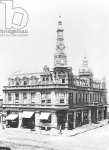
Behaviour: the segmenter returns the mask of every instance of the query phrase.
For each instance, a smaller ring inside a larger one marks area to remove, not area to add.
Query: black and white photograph
[[[0,0],[0,150],[109,150],[109,79],[109,1],[107,0],[35,0]]]

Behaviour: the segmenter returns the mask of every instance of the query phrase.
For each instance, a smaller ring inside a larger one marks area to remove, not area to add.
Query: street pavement
[[[63,134],[56,134],[58,135],[50,134],[44,134],[44,132],[40,133],[26,129],[12,128],[7,128],[3,130],[1,127],[0,132],[0,146],[6,146],[11,148],[11,150],[53,150],[95,150],[109,150],[109,124],[104,124],[104,126],[102,125],[98,127],[94,128],[93,129],[90,127],[91,130],[87,130],[86,132],[86,128],[89,129],[89,126],[76,129],[75,132],[77,133],[76,130],[80,131],[82,132],[78,132],[78,134],[70,134],[70,131],[64,131]],[[72,131],[71,131],[72,133],[74,132]],[[84,128],[84,133],[83,131]]]

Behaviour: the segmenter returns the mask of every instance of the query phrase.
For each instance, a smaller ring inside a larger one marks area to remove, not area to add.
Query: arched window
[[[24,86],[28,85],[28,79],[29,78],[25,77],[23,79],[23,84]]]
[[[16,86],[19,86],[19,82],[17,80],[16,82]]]
[[[15,79],[15,85],[18,86],[20,85],[20,79],[21,78],[17,77]]]
[[[27,85],[27,81],[25,79],[24,81],[24,85]]]
[[[36,76],[31,76],[30,81],[31,79],[31,84],[34,85],[36,84],[37,80]]]

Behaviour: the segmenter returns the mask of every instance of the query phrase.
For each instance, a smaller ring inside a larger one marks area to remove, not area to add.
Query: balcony
[[[39,85],[32,85],[18,86],[5,86],[3,87],[3,91],[7,91],[10,90],[8,91],[13,90],[32,90],[36,89],[34,90],[39,89],[48,89],[61,88],[65,89],[68,88],[68,84],[41,84]]]
[[[16,108],[21,109],[19,108],[23,108],[27,109],[25,108],[32,109],[65,109],[65,110],[69,108],[69,106],[65,104],[58,104],[54,105],[48,104],[44,105],[46,104],[3,104],[2,107],[5,108]]]

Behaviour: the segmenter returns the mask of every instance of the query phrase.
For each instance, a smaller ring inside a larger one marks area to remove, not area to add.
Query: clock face
[[[64,45],[60,44],[62,45],[59,45],[60,50],[61,49],[64,49]]]

